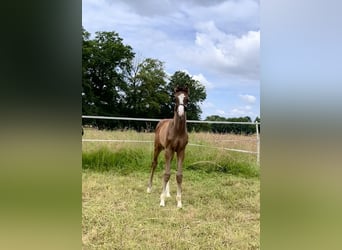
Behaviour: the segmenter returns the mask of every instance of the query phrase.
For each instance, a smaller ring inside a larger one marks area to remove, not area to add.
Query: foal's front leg
[[[165,205],[165,197],[169,196],[169,185],[170,173],[171,163],[174,153],[172,149],[168,148],[166,148],[165,151],[165,170],[162,183],[163,189],[160,198],[160,206],[164,207]]]
[[[177,183],[177,196],[176,194],[177,206],[178,208],[182,208],[182,203],[181,199],[182,193],[182,180],[183,176],[182,171],[182,167],[185,154],[185,150],[184,149],[178,152],[177,153],[177,166],[178,164],[176,177]]]

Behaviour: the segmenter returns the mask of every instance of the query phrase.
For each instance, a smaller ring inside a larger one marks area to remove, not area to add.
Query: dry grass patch
[[[82,175],[82,198],[83,202],[82,221],[82,243],[84,249],[259,249],[259,229],[260,195],[259,180],[255,178],[248,179],[229,175],[213,173],[209,174],[190,171],[184,173],[183,196],[183,209],[176,209],[175,193],[176,187],[174,178],[171,179],[171,198],[167,199],[165,208],[159,208],[159,197],[161,189],[161,182],[162,170],[158,171],[155,176],[154,188],[151,194],[146,194],[146,186],[148,178],[148,173],[132,173],[124,176],[110,172],[101,173],[85,170]]]

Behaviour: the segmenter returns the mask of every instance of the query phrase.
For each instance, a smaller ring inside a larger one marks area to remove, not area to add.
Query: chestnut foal
[[[163,187],[160,199],[160,206],[165,207],[165,197],[170,197],[169,189],[170,169],[170,165],[175,152],[177,153],[177,172],[176,176],[177,184],[177,194],[176,199],[178,208],[182,207],[181,197],[182,189],[182,166],[185,154],[185,149],[188,142],[188,136],[186,124],[186,107],[187,107],[189,91],[187,87],[177,87],[175,90],[175,98],[176,104],[173,119],[165,119],[160,121],[156,127],[154,147],[154,157],[151,166],[151,173],[148,185],[147,192],[150,193],[151,191],[154,172],[158,162],[158,157],[161,151],[165,148],[165,172],[163,176],[162,187]]]

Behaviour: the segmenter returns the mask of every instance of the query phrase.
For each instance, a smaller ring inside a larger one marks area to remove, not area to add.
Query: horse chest
[[[168,138],[168,146],[172,148],[172,150],[177,151],[179,149],[183,149],[186,145],[188,142],[188,136],[186,135],[184,136],[180,136],[172,137]]]

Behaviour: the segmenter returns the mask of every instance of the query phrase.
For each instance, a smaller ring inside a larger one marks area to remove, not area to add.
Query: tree
[[[256,128],[254,124],[236,124],[232,123],[234,124],[210,124],[210,130],[215,133],[225,133],[244,134],[252,134],[256,132]],[[218,121],[239,122],[252,122],[251,118],[249,116],[241,117],[228,118],[222,117],[215,115],[211,115],[213,116],[209,116],[204,120],[209,121]]]
[[[128,112],[127,113],[131,116],[136,117],[140,117],[159,118],[163,117],[161,106],[162,102],[169,102],[169,97],[166,91],[166,75],[163,63],[156,59],[147,58],[132,68],[128,78],[128,85],[126,101],[127,101]]]
[[[199,81],[195,80],[186,73],[181,71],[176,71],[171,77],[167,89],[167,91],[172,100],[172,104],[164,104],[165,113],[169,112],[169,113],[173,115],[175,101],[173,97],[174,93],[174,88],[177,86],[187,86],[189,90],[189,102],[187,108],[187,119],[192,120],[199,120],[201,115],[202,111],[199,104],[206,99],[206,95],[205,86],[200,83]]]
[[[97,32],[94,40],[89,40],[90,34],[83,29],[83,59],[82,72],[83,76],[82,89],[82,110],[84,114],[93,115],[97,115],[114,116],[120,114],[120,110],[122,110],[125,98],[125,94],[127,86],[124,77],[124,72],[129,71],[134,54],[131,47],[123,44],[122,40],[116,32]],[[101,125],[109,122],[107,121],[100,121]]]
[[[166,91],[166,75],[163,62],[156,59],[148,58],[140,61],[136,57],[132,62],[132,66],[129,72],[127,72],[126,77],[127,86],[125,103],[126,109],[123,111],[125,116],[133,117],[154,118],[163,118],[161,110],[161,103],[165,102],[168,98]],[[143,127],[142,122],[129,122],[128,127],[138,130],[144,129],[150,130],[156,126],[156,122],[146,122]]]
[[[190,93],[190,101],[188,105],[187,115],[188,119],[198,120],[202,111],[198,104],[206,99],[205,87],[200,82],[193,79],[185,72],[177,71],[168,79],[167,75],[164,68],[164,63],[156,59],[148,58],[140,61],[136,58],[132,48],[128,45],[123,44],[123,39],[115,32],[96,32],[94,40],[90,38],[90,33],[83,29],[82,36],[83,43],[82,52],[82,114],[87,115],[118,116],[140,117],[153,118],[172,118],[174,110],[174,97],[174,88],[177,86],[188,86]],[[90,120],[84,119],[85,123],[97,125],[100,128],[110,128],[127,127],[140,129],[141,123],[133,122],[106,120]]]
[[[95,101],[96,97],[92,88],[92,83],[90,75],[92,65],[91,60],[93,52],[93,42],[90,38],[90,33],[88,32],[83,28],[82,29],[82,37],[83,41],[82,52],[82,114],[97,114],[97,108],[95,104]]]
[[[230,124],[230,133],[239,134],[250,134],[255,133],[256,129],[255,130],[255,125],[250,124],[246,125],[242,124]],[[226,119],[227,121],[236,122],[252,122],[251,118],[249,116],[245,116],[245,117],[232,118],[228,118]]]
[[[226,132],[231,131],[230,124],[210,124],[210,131],[214,132],[215,133],[228,133]],[[224,117],[221,117],[217,115],[213,115],[206,117],[205,121],[226,121],[228,120]]]

